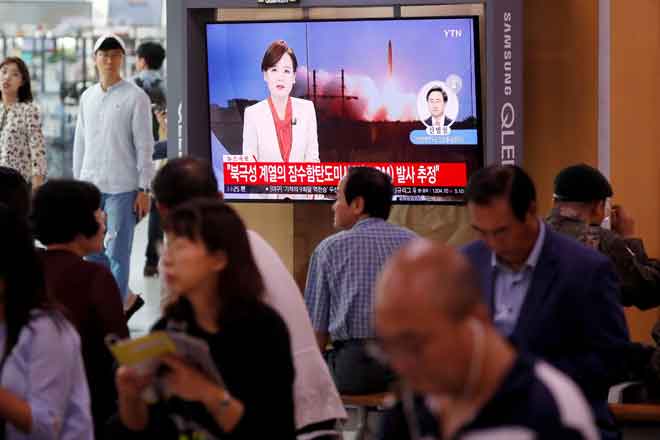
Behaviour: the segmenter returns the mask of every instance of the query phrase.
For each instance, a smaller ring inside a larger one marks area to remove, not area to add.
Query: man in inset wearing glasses
[[[444,127],[451,124],[453,121],[446,116],[445,112],[448,101],[448,96],[444,89],[438,86],[432,88],[427,92],[426,97],[430,117],[424,121],[425,125],[432,127]]]
[[[490,438],[497,439],[578,440],[595,440],[599,438],[589,406],[576,385],[566,376],[548,364],[516,351],[493,326],[482,298],[479,279],[464,256],[449,247],[422,238],[405,246],[388,262],[378,282],[375,307],[378,342],[372,352],[383,357],[402,378],[401,402],[386,415],[379,439],[395,440]]]

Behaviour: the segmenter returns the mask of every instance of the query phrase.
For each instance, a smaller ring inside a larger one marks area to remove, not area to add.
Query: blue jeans
[[[104,252],[88,256],[87,260],[101,263],[110,269],[119,287],[123,305],[127,298],[130,269],[130,260],[135,227],[137,219],[134,210],[134,204],[137,195],[136,191],[114,194],[102,193],[101,208],[107,214],[107,229],[104,241]]]

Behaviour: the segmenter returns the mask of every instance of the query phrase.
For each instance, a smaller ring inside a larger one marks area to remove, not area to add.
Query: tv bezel
[[[481,30],[483,14],[448,14],[444,15],[399,16],[383,17],[321,19],[279,20],[208,20],[203,23],[204,31],[203,45],[204,55],[204,76],[206,95],[206,103],[209,107],[208,122],[208,144],[209,160],[212,165],[212,142],[210,126],[210,93],[208,55],[208,26],[222,24],[256,24],[277,23],[281,24],[292,23],[374,21],[395,21],[453,19],[471,19],[473,23],[473,39],[475,94],[476,100],[475,104],[476,118],[478,122],[477,136],[478,142],[477,146],[480,150],[477,167],[474,172],[484,167],[486,153],[485,136],[486,125],[484,118],[484,113],[485,104],[483,98],[484,80],[482,74],[482,65],[485,61],[484,54],[482,48],[483,43]],[[291,199],[285,194],[280,198],[275,199],[261,198],[248,199],[242,198],[225,198],[227,202],[236,203],[298,204],[296,203],[329,204],[334,203],[334,199]],[[392,200],[392,205],[424,205],[428,206],[441,205],[465,205],[465,200],[440,200],[436,201],[404,200],[397,200],[395,195]],[[443,146],[454,150],[460,150],[476,147],[470,146],[451,145],[453,146]],[[224,194],[224,188],[217,188]],[[470,173],[466,176],[469,180]]]

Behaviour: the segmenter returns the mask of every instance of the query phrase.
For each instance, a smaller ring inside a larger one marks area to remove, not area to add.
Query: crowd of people
[[[465,194],[471,225],[479,239],[459,249],[435,242],[388,222],[393,196],[391,177],[371,167],[352,167],[341,180],[332,209],[337,232],[323,240],[311,254],[304,295],[274,249],[224,201],[210,163],[190,157],[172,159],[155,171],[153,148],[166,121],[163,108],[154,108],[154,88],[162,80],[154,73],[162,64],[165,52],[151,44],[143,48],[138,82],[124,81],[119,74],[126,48],[121,38],[108,33],[95,42],[94,55],[100,81],[82,95],[74,148],[74,179],[46,179],[45,155],[38,110],[31,100],[29,76],[22,60],[12,57],[0,64],[0,335],[0,432],[7,439],[161,438],[166,439],[337,439],[347,415],[340,396],[395,392],[395,404],[378,419],[377,439],[467,438],[618,439],[621,435],[606,402],[609,388],[630,378],[647,382],[651,399],[660,382],[660,357],[655,347],[630,342],[622,306],[646,309],[660,305],[660,262],[648,257],[626,210],[608,205],[614,189],[599,171],[586,165],[568,166],[554,180],[555,205],[545,221],[538,212],[535,185],[528,174],[518,166],[489,166],[471,176]],[[157,368],[146,371],[116,362],[107,343],[129,337],[127,321],[144,300],[128,291],[129,260],[135,223],[148,213],[154,218],[151,239],[164,241],[159,262],[148,248],[145,275],[160,274],[162,315],[151,331],[176,331],[202,343],[222,380],[216,380],[179,353],[159,357]]]
[[[105,34],[96,41],[93,50],[94,63],[97,69],[99,82],[87,89],[81,96],[74,139],[72,176],[76,179],[92,182],[101,192],[101,208],[107,215],[107,234],[101,250],[88,258],[110,267],[117,282],[124,307],[131,315],[144,304],[143,299],[129,290],[130,255],[135,224],[150,211],[150,183],[154,173],[154,164],[166,156],[166,147],[162,142],[166,137],[166,86],[159,72],[165,59],[165,50],[159,43],[148,41],[137,47],[136,75],[126,81],[120,76],[126,53],[126,44],[115,34]],[[29,184],[33,192],[44,182],[47,171],[46,153],[39,108],[33,100],[29,71],[24,61],[16,57],[7,57],[0,65],[0,165],[17,170]],[[144,271],[145,276],[157,275],[157,243],[163,239],[158,212],[152,209],[149,218],[149,234]]]

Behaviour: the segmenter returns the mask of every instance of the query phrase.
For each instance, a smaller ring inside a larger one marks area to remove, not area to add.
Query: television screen
[[[211,23],[206,26],[211,155],[220,188],[229,200],[331,200],[335,198],[337,185],[351,166],[370,166],[381,169],[392,177],[397,202],[432,203],[461,202],[468,176],[482,165],[483,159],[477,17],[446,17],[442,18],[230,23]]]

